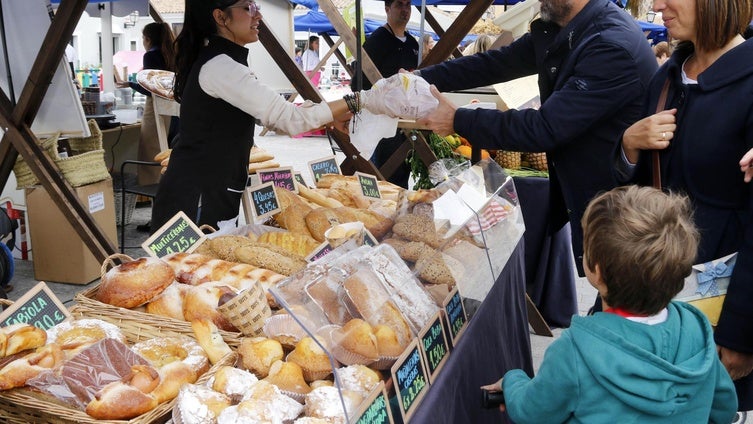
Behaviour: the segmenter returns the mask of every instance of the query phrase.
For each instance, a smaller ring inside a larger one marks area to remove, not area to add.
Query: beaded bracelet
[[[356,92],[354,93],[345,95],[343,98],[346,103],[348,110],[354,114],[359,114],[361,111],[361,106],[360,92]]]

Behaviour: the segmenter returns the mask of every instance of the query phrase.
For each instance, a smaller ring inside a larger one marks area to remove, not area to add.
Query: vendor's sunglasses
[[[252,15],[256,15],[256,13],[260,11],[260,5],[254,1],[248,1],[247,3],[243,5],[230,6],[227,8],[242,8],[247,9],[248,13]]]

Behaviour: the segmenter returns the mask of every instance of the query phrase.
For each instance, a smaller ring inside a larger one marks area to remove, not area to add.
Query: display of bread
[[[96,294],[96,299],[104,303],[125,308],[131,308],[139,306],[149,301],[158,295],[174,281],[175,274],[170,266],[161,260],[154,258],[139,258],[133,261],[124,263],[109,270],[102,278]]]
[[[81,318],[63,322],[35,336],[34,344],[43,343],[35,349],[25,349],[0,360],[0,390],[27,387],[27,391],[48,402],[53,400],[68,408],[77,408],[98,420],[128,420],[141,415],[176,397],[182,385],[195,382],[209,369],[209,362],[203,348],[191,338],[175,334],[149,338],[141,334],[129,333],[128,340],[118,326],[94,318]],[[19,328],[15,327],[0,330],[4,332],[17,333]]]

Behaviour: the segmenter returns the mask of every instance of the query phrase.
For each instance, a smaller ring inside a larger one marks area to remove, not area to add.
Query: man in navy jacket
[[[612,158],[624,130],[641,116],[645,92],[657,64],[649,44],[632,17],[609,0],[541,0],[541,18],[531,23],[531,31],[508,46],[424,68],[417,72],[441,92],[485,86],[537,73],[542,105],[538,110],[531,109],[502,111],[486,109],[457,109],[440,95],[440,107],[422,122],[441,135],[456,132],[470,141],[474,148],[500,149],[514,151],[547,152],[550,178],[550,233],[558,230],[569,220],[572,226],[573,248],[579,273],[583,277],[581,216],[592,197],[617,185],[613,170]]]

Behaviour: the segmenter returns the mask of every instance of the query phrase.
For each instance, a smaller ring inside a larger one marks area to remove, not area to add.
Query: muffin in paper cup
[[[307,336],[306,332],[292,316],[286,313],[272,315],[266,319],[263,327],[263,331],[266,336],[270,338],[278,341],[287,349],[293,349],[302,338]]]
[[[329,344],[331,353],[340,362],[345,365],[356,365],[354,364],[369,365],[379,359],[375,337],[369,324],[361,319],[352,319],[346,323],[343,327],[332,329],[329,333],[331,343]]]
[[[399,357],[380,356],[378,360],[369,365],[372,368],[379,370],[389,370],[395,363]]]
[[[323,379],[329,376],[333,371],[333,367],[329,357],[325,351],[319,346],[313,338],[304,336],[296,346],[294,350],[287,355],[286,361],[298,364],[302,368],[304,380],[310,382]],[[319,342],[328,347],[326,339],[318,336]],[[334,366],[338,366],[336,360]]]

